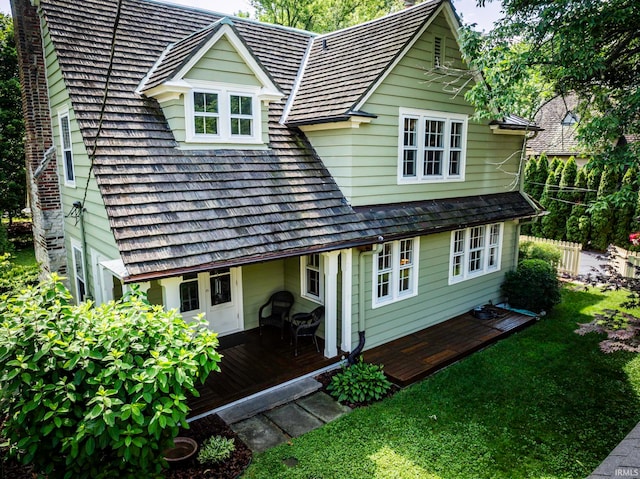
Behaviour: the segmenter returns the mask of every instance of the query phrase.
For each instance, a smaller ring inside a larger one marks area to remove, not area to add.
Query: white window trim
[[[307,277],[308,259],[309,255],[301,256],[300,259],[300,269],[301,291],[301,296],[306,299],[318,304],[324,305],[324,259],[321,253],[319,255],[319,265],[318,269],[319,273],[319,295],[317,296],[308,292]]]
[[[63,165],[63,173],[64,185],[69,187],[76,188],[76,180],[75,182],[76,175],[73,150],[73,143],[69,110],[66,108],[58,111],[58,121],[60,145],[61,157],[61,161]],[[69,148],[65,148],[63,124],[63,118],[68,122],[69,134],[69,139],[70,143]],[[69,179],[69,172],[67,166],[65,151],[71,152],[71,164],[73,177],[73,181]]]
[[[194,81],[190,81],[192,89],[184,95],[185,113],[185,130],[187,143],[228,143],[251,144],[262,144],[262,113],[258,87],[246,88],[230,85],[219,84],[219,85]],[[195,113],[193,97],[195,93],[212,93],[218,95],[218,125],[219,131],[217,135],[195,134],[194,119]],[[230,99],[232,95],[252,97],[252,107],[253,135],[231,135],[231,122]]]
[[[82,302],[84,298],[80,298],[78,283],[79,279],[77,274],[78,266],[79,266],[82,272],[82,276],[81,281],[83,282],[85,295],[86,296],[88,290],[87,277],[85,266],[84,251],[81,243],[71,238],[71,253],[73,270],[74,290],[75,288],[76,299],[78,303]],[[76,261],[76,256],[75,252],[76,250],[80,252],[80,260],[82,264],[78,265]]]
[[[469,272],[469,259],[471,235],[472,227],[456,230],[451,232],[450,248],[450,253],[448,266],[449,270],[449,285],[458,283],[495,272],[500,271],[503,246],[504,223],[492,223],[483,225],[485,229],[484,234],[484,245],[482,251],[482,265],[480,269],[473,272]],[[453,268],[455,233],[459,231],[464,231],[464,249],[462,253],[462,271],[459,275],[453,276]],[[495,265],[491,266],[489,264],[490,249],[495,245],[489,243],[492,225],[499,225],[499,230],[497,248],[497,260]]]
[[[378,254],[373,255],[372,282],[372,307],[373,309],[400,301],[409,298],[417,296],[418,292],[419,272],[419,250],[420,248],[419,237],[405,239],[413,241],[413,248],[412,252],[413,258],[411,272],[411,286],[409,290],[401,292],[399,291],[400,267],[400,245],[402,240],[397,240],[385,243],[392,245],[390,289],[391,294],[387,297],[381,298],[377,298],[378,280],[378,258]]]
[[[399,108],[398,123],[398,159],[397,178],[398,184],[432,183],[451,182],[461,182],[465,180],[468,121],[468,115],[454,113],[404,108]],[[424,162],[423,153],[425,149],[424,144],[424,124],[426,120],[444,121],[445,127],[443,135],[445,143],[443,156],[442,175],[424,175]],[[416,171],[416,175],[412,177],[403,176],[404,130],[404,118],[413,118],[418,120]],[[449,161],[451,125],[452,121],[461,122],[463,126],[461,141],[461,150],[459,170],[459,175],[449,175]]]

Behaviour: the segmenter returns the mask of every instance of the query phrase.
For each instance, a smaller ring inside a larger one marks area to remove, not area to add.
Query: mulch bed
[[[231,429],[228,425],[215,414],[190,423],[190,429],[180,432],[181,436],[190,437],[197,441],[199,445],[206,439],[215,435],[219,435],[229,438],[234,438],[236,449],[228,460],[213,466],[202,466],[194,456],[180,465],[173,465],[165,473],[166,479],[234,479],[240,476],[250,464],[252,457],[252,452]],[[33,479],[35,476],[30,466],[22,466],[11,460],[5,460],[4,450],[0,449],[0,478],[15,479]]]

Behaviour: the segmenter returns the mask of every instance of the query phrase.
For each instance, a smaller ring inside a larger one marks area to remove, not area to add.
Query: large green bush
[[[201,323],[186,324],[176,311],[166,311],[151,305],[135,292],[118,301],[96,307],[90,303],[72,304],[70,293],[58,279],[53,280],[0,303],[0,414],[7,417],[2,435],[9,440],[11,451],[22,463],[33,464],[36,471],[47,474],[49,479],[149,478],[157,477],[165,464],[161,452],[170,446],[180,427],[186,427],[186,394],[196,394],[196,380],[204,381],[210,371],[219,370],[218,338]]]
[[[4,301],[1,295],[14,295],[27,286],[34,286],[38,283],[39,271],[39,265],[19,265],[12,262],[12,258],[10,254],[0,254],[0,301]]]
[[[558,267],[562,258],[562,251],[551,244],[541,243],[533,241],[524,241],[519,244],[519,261],[530,259],[540,259],[552,265],[557,270]]]
[[[521,262],[515,271],[508,272],[505,277],[505,281],[501,286],[503,294],[507,297],[507,301],[512,307],[524,309],[535,312],[550,311],[554,305],[559,303],[561,298],[560,287],[555,268],[546,261],[539,259],[529,259]]]

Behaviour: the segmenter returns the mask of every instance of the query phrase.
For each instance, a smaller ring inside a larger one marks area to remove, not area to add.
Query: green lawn
[[[30,266],[36,264],[36,260],[34,251],[33,247],[27,248],[12,253],[12,262],[19,265],[24,266]]]
[[[563,302],[551,314],[533,326],[470,357],[374,406],[357,410],[338,420],[293,441],[257,455],[244,477],[265,479],[278,478],[330,479],[413,478],[445,479],[480,478],[584,478],[597,466],[640,419],[640,358],[629,353],[603,354],[598,349],[599,336],[593,334],[582,337],[573,333],[577,322],[587,322],[595,311],[614,306],[625,295],[618,293],[602,294],[596,290],[563,292]],[[284,465],[283,460],[293,456],[299,461],[295,468]]]

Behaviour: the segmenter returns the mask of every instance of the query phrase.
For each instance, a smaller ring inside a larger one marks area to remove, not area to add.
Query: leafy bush
[[[327,388],[331,395],[341,402],[348,402],[352,403],[363,402],[369,402],[383,398],[390,389],[392,385],[385,376],[383,371],[383,367],[375,364],[365,363],[361,360],[353,365],[344,367],[342,371],[334,376]]]
[[[96,307],[90,303],[72,305],[71,294],[56,276],[50,281],[0,303],[0,415],[8,416],[1,435],[9,440],[10,452],[25,464],[32,464],[37,472],[48,474],[49,479],[156,477],[166,464],[161,452],[171,446],[180,426],[187,427],[186,393],[196,395],[195,379],[205,380],[210,371],[218,370],[217,336],[199,322],[188,324],[174,311],[167,312],[156,306],[149,305],[136,290],[119,301]]]
[[[198,461],[202,464],[214,464],[225,460],[229,458],[235,449],[234,438],[229,439],[221,436],[212,436],[203,442],[197,457]]]
[[[14,264],[11,260],[11,254],[0,255],[0,297],[4,294],[9,295],[17,294],[21,290],[29,286],[34,286],[38,283],[39,269],[38,265],[31,265],[27,266]]]
[[[4,224],[0,223],[0,255],[4,255],[6,253],[13,253],[13,246],[9,239],[7,229]]]
[[[525,309],[536,312],[550,311],[554,305],[559,303],[561,298],[560,287],[555,268],[547,262],[540,259],[528,259],[521,262],[515,271],[508,272],[505,277],[505,281],[501,287],[503,293],[512,307]]]
[[[520,243],[519,248],[519,261],[530,259],[540,259],[552,265],[557,270],[558,267],[562,258],[562,253],[560,249],[550,244],[540,243],[532,241],[525,241]]]

